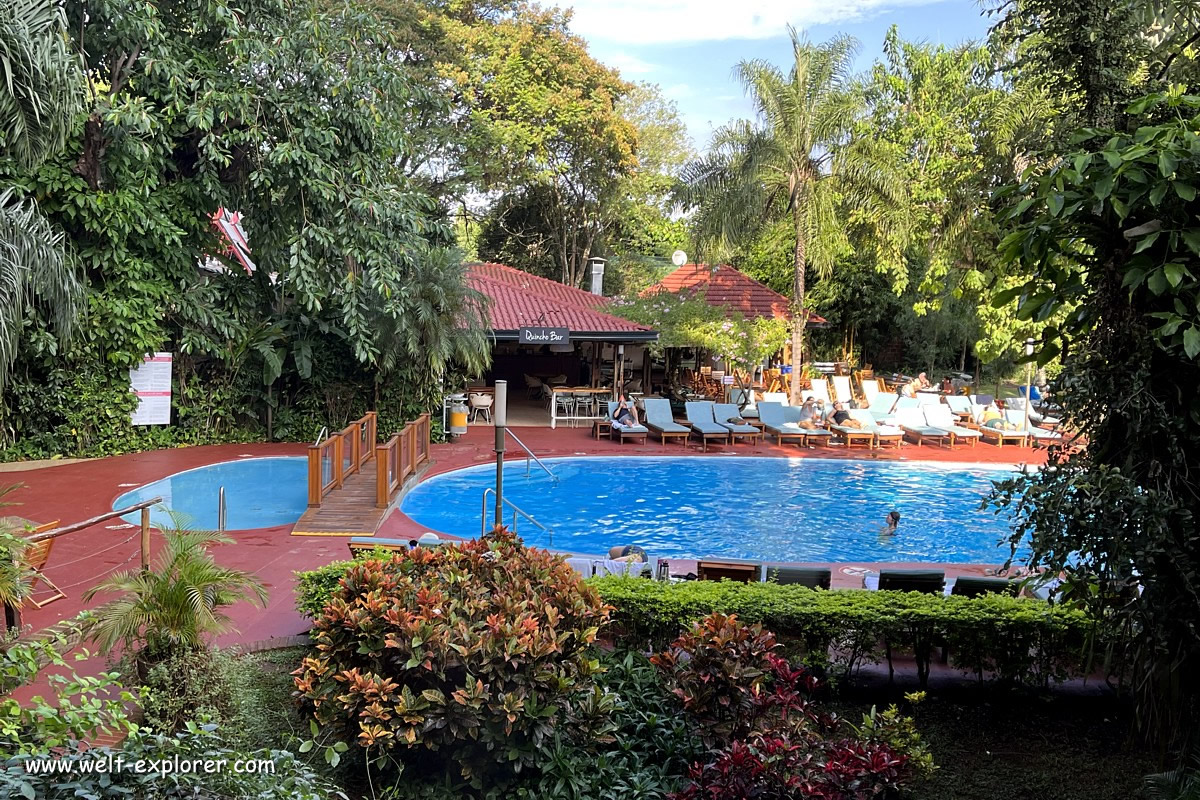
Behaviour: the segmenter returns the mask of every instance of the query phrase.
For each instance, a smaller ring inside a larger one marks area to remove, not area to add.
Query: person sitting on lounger
[[[919,384],[918,389],[928,389],[933,387],[925,372],[920,372],[915,381]]]
[[[821,421],[823,418],[823,413],[818,409],[817,402],[814,398],[810,397],[805,401],[800,410],[797,425],[802,428],[811,429],[815,429],[821,427]]]
[[[915,378],[903,384],[900,388],[900,394],[905,397],[915,397],[919,389],[922,388],[920,378]]]
[[[834,409],[830,420],[835,424],[843,427],[861,429],[863,424],[858,420],[851,417],[845,403],[841,402],[834,403]]]
[[[618,405],[613,415],[612,423],[612,427],[619,429],[636,427],[639,423],[636,408],[628,403],[623,394],[619,396]]]
[[[626,546],[615,546],[609,549],[609,560],[616,561],[623,561],[631,563],[648,563],[648,558],[643,548],[635,545],[630,545]]]

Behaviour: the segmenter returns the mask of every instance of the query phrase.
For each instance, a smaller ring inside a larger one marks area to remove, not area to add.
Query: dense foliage
[[[708,763],[694,763],[689,770],[689,784],[675,796],[676,800],[699,800],[703,798],[823,798],[827,800],[863,800],[892,796],[914,776],[914,763],[930,764],[919,737],[896,713],[873,718],[858,732],[817,707],[811,699],[819,684],[807,670],[794,668],[777,652],[778,646],[772,633],[740,623],[735,616],[717,613],[704,618],[651,660],[661,669],[692,720],[713,750]],[[906,745],[900,751],[889,740]]]
[[[935,644],[947,646],[951,664],[976,678],[1041,687],[1064,677],[1088,675],[1095,665],[1088,660],[1086,646],[1094,627],[1082,612],[1031,600],[994,595],[972,598],[889,592],[826,592],[768,583],[694,582],[675,584],[612,577],[591,580],[605,602],[613,607],[611,631],[616,640],[634,647],[667,642],[700,618],[712,613],[733,614],[749,622],[762,624],[804,653],[806,662],[829,669],[834,677],[851,678],[863,663],[891,663],[882,642],[914,654],[921,679],[925,680]]]
[[[468,290],[437,200],[403,170],[416,145],[410,130],[425,109],[445,106],[399,55],[405,46],[394,29],[358,5],[258,0],[238,7],[216,0],[207,4],[105,3],[69,7],[72,49],[88,54],[89,107],[73,122],[64,152],[35,170],[10,162],[0,163],[0,174],[38,202],[84,269],[88,284],[88,322],[65,350],[49,337],[45,313],[33,306],[25,316],[13,384],[3,397],[12,455],[107,453],[144,446],[253,437],[310,438],[324,423],[336,427],[371,406],[393,421],[425,409],[447,370],[483,364],[478,299]],[[135,432],[129,423],[128,369],[158,349],[176,353],[173,426]],[[242,212],[256,269],[248,271],[228,253],[210,218],[221,207]]]
[[[421,774],[447,774],[458,769],[473,786],[499,785],[538,763],[538,753],[558,730],[586,728],[607,706],[589,680],[599,667],[587,649],[608,615],[595,590],[581,584],[573,569],[546,551],[528,549],[502,528],[489,537],[450,547],[416,549],[395,554],[390,560],[356,562],[343,577],[339,588],[314,621],[314,652],[296,673],[296,687],[317,721],[344,741],[356,743],[372,761],[385,761]]]
[[[327,800],[346,796],[290,752],[279,750],[240,751],[225,744],[212,725],[194,725],[174,736],[135,731],[117,747],[68,747],[54,757],[70,772],[37,773],[31,770],[28,761],[39,756],[25,752],[11,755],[0,763],[0,787],[6,796],[55,800],[73,800],[80,797],[101,798],[154,798],[158,800],[226,800],[230,798],[256,798],[262,800]],[[108,770],[95,769],[97,764],[113,766]]]

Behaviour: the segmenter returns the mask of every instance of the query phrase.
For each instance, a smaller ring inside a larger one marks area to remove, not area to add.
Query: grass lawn
[[[912,711],[919,731],[929,745],[939,770],[925,785],[915,786],[911,796],[916,800],[1124,800],[1140,797],[1143,776],[1156,770],[1154,760],[1131,745],[1126,734],[1130,728],[1119,705],[1111,699],[1094,697],[1031,697],[1027,695],[974,691],[964,694],[931,695]],[[889,702],[882,694],[876,698],[862,696],[836,703],[838,713],[854,721],[875,702],[882,708]]]

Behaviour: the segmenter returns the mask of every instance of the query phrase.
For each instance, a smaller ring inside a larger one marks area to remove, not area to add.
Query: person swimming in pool
[[[898,525],[902,515],[897,511],[893,510],[888,513],[886,520],[886,525],[881,531],[881,535],[896,535]]]

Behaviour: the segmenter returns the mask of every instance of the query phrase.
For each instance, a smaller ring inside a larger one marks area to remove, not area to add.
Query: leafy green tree
[[[1130,677],[1138,698],[1138,721],[1147,736],[1168,743],[1189,739],[1200,716],[1200,607],[1196,588],[1200,573],[1200,542],[1194,533],[1200,505],[1194,478],[1200,462],[1200,229],[1197,225],[1195,200],[1200,186],[1200,99],[1179,88],[1148,96],[1128,107],[1135,130],[1082,129],[1074,149],[1009,191],[1003,256],[1025,280],[994,298],[998,306],[1019,298],[1018,317],[1028,320],[1051,320],[1061,309],[1072,309],[1060,324],[1046,328],[1037,358],[1041,364],[1062,353],[1063,371],[1054,388],[1068,427],[1086,437],[1086,447],[1051,448],[1049,467],[1007,483],[997,501],[1016,513],[1015,542],[1028,535],[1032,541],[1031,565],[1065,577],[1064,600],[1078,604],[1118,635],[1135,673]]]
[[[63,11],[53,0],[13,0],[0,9],[0,162],[10,160],[20,169],[31,170],[62,149],[82,100],[83,78],[78,59],[68,48]],[[41,300],[50,310],[55,330],[63,337],[70,333],[78,310],[81,289],[70,258],[64,254],[62,237],[31,202],[6,187],[0,193],[0,392],[4,388],[18,348],[29,304]]]
[[[848,212],[877,233],[875,251],[881,270],[898,270],[903,266],[894,237],[903,232],[897,213],[902,204],[902,190],[884,160],[876,157],[871,141],[850,139],[854,127],[864,110],[861,95],[854,91],[851,73],[856,42],[848,37],[837,37],[822,45],[811,45],[792,33],[794,62],[786,76],[771,63],[749,60],[738,65],[737,74],[756,106],[758,120],[736,122],[715,132],[709,154],[687,166],[681,199],[695,210],[694,223],[699,239],[712,247],[748,241],[772,218],[786,216],[795,232],[791,296],[793,306],[791,394],[799,399],[804,335],[807,270],[811,263],[821,274],[830,271],[838,257],[851,251]]]
[[[587,262],[611,224],[610,208],[616,200],[622,180],[636,165],[634,127],[617,112],[617,100],[630,88],[615,71],[591,58],[583,41],[569,32],[567,15],[562,11],[525,8],[491,26],[458,26],[451,35],[466,55],[464,68],[450,76],[463,96],[472,133],[465,156],[478,164],[478,187],[503,192],[491,214],[506,232],[532,232],[563,283],[578,287],[587,273]],[[480,256],[493,259],[495,250],[480,242]],[[514,215],[531,222],[520,226],[505,221]]]
[[[113,574],[84,594],[85,601],[90,602],[100,595],[118,595],[99,608],[88,624],[87,634],[108,652],[119,644],[134,650],[140,666],[148,666],[175,649],[193,649],[205,645],[211,636],[228,630],[231,624],[223,609],[242,600],[256,601],[265,607],[268,593],[259,579],[248,573],[218,565],[209,551],[210,546],[233,541],[222,534],[181,530],[163,530],[164,548],[150,569],[125,571]]]

